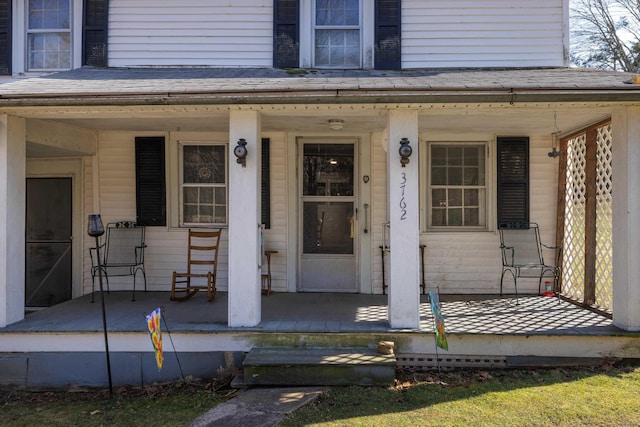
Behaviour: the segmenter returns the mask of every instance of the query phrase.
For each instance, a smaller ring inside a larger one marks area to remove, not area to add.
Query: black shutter
[[[83,27],[83,53],[82,64],[97,67],[107,67],[108,63],[108,16],[109,4],[108,0],[84,0]]]
[[[497,214],[498,228],[528,228],[529,218],[529,137],[499,137],[497,141]]]
[[[165,167],[165,137],[135,137],[136,185],[136,220],[139,225],[152,226],[166,226],[166,190]]]
[[[299,68],[299,0],[274,0],[273,33],[273,64],[274,68]]]
[[[384,70],[397,69],[401,68],[401,0],[376,0],[375,5],[375,39],[374,68]]]
[[[11,12],[11,0],[0,0],[0,74],[11,74],[11,64],[12,48],[11,50],[12,39],[11,35],[12,31],[11,20],[12,13]]]
[[[270,229],[270,155],[270,140],[267,138],[263,138],[262,141],[261,184],[261,223],[264,224],[266,229]]]

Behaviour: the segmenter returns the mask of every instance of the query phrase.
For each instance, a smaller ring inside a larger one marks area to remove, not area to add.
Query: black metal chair
[[[107,285],[107,291],[109,291],[109,276],[133,276],[133,293],[132,300],[135,301],[136,275],[138,271],[142,272],[145,293],[147,291],[146,276],[144,267],[145,231],[145,227],[138,225],[132,221],[120,221],[107,224],[105,241],[100,247],[100,254],[102,258],[100,266],[97,259],[97,251],[96,247],[90,248],[92,287],[92,302],[94,302],[95,286],[95,279],[101,270]]]
[[[531,222],[523,223],[509,223],[503,224],[499,227],[500,241],[500,246],[502,254],[502,272],[500,284],[500,295],[503,295],[503,282],[506,274],[510,273],[513,278],[517,302],[518,298],[517,278],[539,278],[538,294],[540,294],[542,281],[545,276],[552,277],[554,282],[553,291],[559,295],[560,268],[562,259],[562,247],[546,245],[541,242],[538,224]],[[545,262],[544,255],[544,248],[554,252],[552,264]]]

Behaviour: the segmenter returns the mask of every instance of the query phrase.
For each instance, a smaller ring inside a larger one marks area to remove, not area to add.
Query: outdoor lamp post
[[[98,266],[98,273],[102,307],[102,317],[105,345],[107,368],[109,388],[110,397],[113,397],[113,391],[108,343],[108,339],[105,307],[102,274],[102,266],[101,262],[99,237],[104,234],[104,227],[99,214],[90,214],[88,217],[88,236],[95,237],[96,245],[96,254]]]

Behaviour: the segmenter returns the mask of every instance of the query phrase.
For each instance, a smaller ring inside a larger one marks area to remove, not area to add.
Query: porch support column
[[[230,115],[229,178],[229,207],[228,294],[228,326],[233,327],[256,327],[261,321],[261,295],[260,272],[261,255],[260,234],[260,218],[261,136],[260,114],[254,111],[232,111]],[[245,166],[238,163],[233,151],[240,139],[245,139],[247,153]]]
[[[418,328],[420,323],[419,306],[419,265],[419,169],[418,116],[417,111],[398,111],[394,110],[389,112],[387,125],[388,137],[388,147],[387,154],[388,164],[389,214],[390,218],[389,291],[389,320],[391,328]],[[407,139],[412,149],[408,164],[402,167],[399,154],[400,142],[403,138]]]
[[[637,258],[640,253],[640,192],[637,187],[640,182],[640,107],[618,108],[612,116],[613,154],[612,164],[613,172],[613,271],[613,322],[615,326],[630,331],[640,331],[640,263]]]
[[[25,247],[26,159],[25,120],[7,115],[0,115],[0,328],[24,318],[25,298]]]

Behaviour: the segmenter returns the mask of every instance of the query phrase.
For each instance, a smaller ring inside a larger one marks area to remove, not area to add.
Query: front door
[[[62,302],[71,298],[72,278],[72,178],[28,178],[26,196],[26,275],[25,306],[30,308],[39,307],[48,307]]]
[[[300,144],[300,187],[301,237],[300,274],[299,290],[305,292],[357,292],[357,279],[356,254],[357,231],[356,188],[355,183],[357,143],[353,140],[335,140],[303,139]]]

